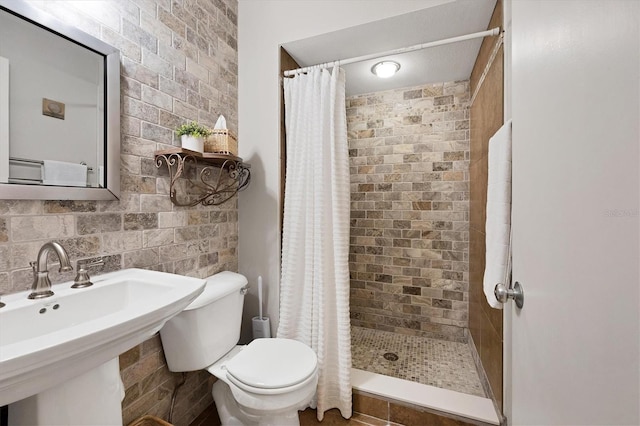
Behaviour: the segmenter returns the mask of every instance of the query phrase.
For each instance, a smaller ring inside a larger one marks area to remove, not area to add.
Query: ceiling
[[[450,0],[418,11],[317,36],[284,44],[283,46],[302,67],[401,48],[486,30],[497,0]],[[347,76],[346,91],[348,96],[439,82],[465,80],[469,78],[482,41],[480,38],[401,54],[388,56],[342,66]],[[401,64],[401,68],[395,76],[387,79],[380,79],[371,73],[371,66],[383,59],[391,59]]]

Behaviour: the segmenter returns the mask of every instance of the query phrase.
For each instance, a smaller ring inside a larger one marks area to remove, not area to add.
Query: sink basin
[[[149,338],[161,329],[165,322],[179,313],[204,290],[205,280],[160,272],[136,269],[128,269],[92,277],[94,285],[88,288],[72,289],[71,282],[53,285],[54,296],[43,299],[27,300],[28,291],[3,296],[6,306],[0,309],[0,407],[39,393],[99,366]]]

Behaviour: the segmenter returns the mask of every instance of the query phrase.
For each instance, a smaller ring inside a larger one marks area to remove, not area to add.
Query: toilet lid
[[[255,339],[226,364],[228,374],[244,384],[252,387],[273,389],[291,386],[301,382],[314,373],[317,365],[317,357],[313,350],[304,344],[295,340],[276,338]]]

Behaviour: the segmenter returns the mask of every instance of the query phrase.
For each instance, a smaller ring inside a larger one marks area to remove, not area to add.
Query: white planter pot
[[[181,142],[182,148],[203,153],[204,149],[204,138],[200,137],[195,137],[188,135],[181,135]]]

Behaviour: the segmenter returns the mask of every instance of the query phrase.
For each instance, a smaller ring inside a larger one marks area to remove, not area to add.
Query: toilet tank
[[[214,363],[235,346],[239,341],[245,288],[248,282],[244,276],[233,272],[225,271],[214,275],[206,279],[205,289],[184,311],[165,323],[160,332],[162,342],[169,370],[175,372],[182,372],[200,370]]]

